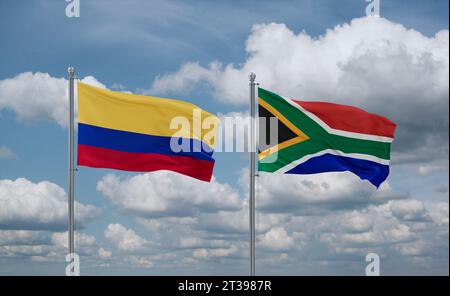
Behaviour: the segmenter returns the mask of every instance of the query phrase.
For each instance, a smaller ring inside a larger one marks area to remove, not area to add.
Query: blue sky
[[[15,206],[14,199],[30,203],[35,197],[43,206],[17,214],[17,209],[0,211],[0,274],[63,274],[65,267],[61,216],[57,209],[49,210],[55,203],[62,206],[58,189],[67,187],[67,130],[61,117],[51,112],[65,108],[63,79],[68,66],[76,66],[78,76],[114,89],[165,96],[190,101],[213,113],[225,114],[235,112],[245,116],[246,104],[247,73],[255,70],[262,85],[291,97],[349,103],[389,117],[399,125],[393,148],[392,169],[387,186],[379,192],[347,173],[290,178],[260,177],[260,203],[263,209],[282,201],[293,209],[279,214],[266,210],[259,213],[258,252],[261,259],[257,266],[260,274],[364,274],[364,255],[373,250],[380,253],[383,274],[448,274],[448,1],[381,0],[381,20],[365,18],[366,1],[360,0],[328,1],[141,1],[81,1],[81,18],[66,18],[64,0],[48,1],[1,1],[0,6],[0,32],[2,39],[0,61],[0,178],[0,202]],[[170,189],[151,189],[161,180],[172,190],[196,187],[192,180],[173,174],[137,174],[81,167],[77,175],[76,200],[92,208],[84,208],[83,241],[80,245],[82,274],[247,274],[247,268],[245,216],[245,182],[246,154],[216,153],[215,187],[221,194],[215,212],[208,212],[205,203],[215,191],[206,187],[203,196],[187,195],[202,201],[183,217],[143,215],[130,208],[128,201],[149,198],[148,202],[160,202]],[[319,190],[305,186],[309,183],[330,186],[334,192]],[[235,195],[241,205],[233,211],[222,210],[235,204]],[[310,195],[317,195],[322,202],[310,202]],[[169,198],[184,200],[180,191]],[[299,85],[285,82],[300,80]],[[223,229],[217,225],[223,217]]]

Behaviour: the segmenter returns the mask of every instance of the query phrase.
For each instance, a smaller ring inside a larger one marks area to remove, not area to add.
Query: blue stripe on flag
[[[86,124],[78,123],[78,144],[91,146],[125,152],[136,153],[151,153],[178,156],[188,156],[203,160],[214,161],[212,157],[213,151],[205,151],[203,148],[204,142],[194,139],[183,138],[189,142],[189,147],[192,152],[186,151],[175,152],[172,150],[170,145],[171,137],[157,136],[110,129]],[[201,147],[201,152],[199,151],[193,152],[193,147]]]
[[[314,157],[290,170],[285,174],[312,174],[337,171],[349,171],[355,174],[364,180],[367,180],[377,187],[385,180],[389,174],[389,166],[381,164],[371,161],[342,156],[338,156],[330,154],[325,154],[320,156]]]

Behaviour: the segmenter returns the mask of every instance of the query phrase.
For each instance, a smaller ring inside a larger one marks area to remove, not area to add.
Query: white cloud
[[[415,238],[409,226],[403,224],[399,224],[395,221],[390,220],[387,224],[381,224],[381,222],[372,225],[373,229],[369,231],[357,233],[328,233],[322,234],[320,238],[322,242],[334,247],[337,252],[341,250],[353,250],[357,252],[361,250],[368,250],[372,247],[379,247],[384,248],[389,245],[395,243],[399,243],[412,240]]]
[[[173,225],[175,224],[184,225],[190,226],[198,223],[197,221],[197,217],[165,217],[161,218],[160,217],[156,218],[149,219],[143,218],[138,218],[137,221],[142,225],[148,229],[152,231],[165,231]]]
[[[387,182],[378,190],[352,174],[332,173],[312,176],[294,176],[270,174],[261,174],[258,179],[257,220],[257,249],[265,270],[276,270],[281,262],[295,266],[309,266],[303,273],[320,272],[324,266],[333,274],[342,268],[342,274],[357,274],[360,267],[349,264],[345,267],[336,267],[334,262],[351,262],[362,258],[369,252],[376,252],[382,256],[387,264],[393,264],[397,259],[409,269],[419,272],[440,266],[438,260],[448,258],[445,253],[448,248],[448,203],[423,202],[392,190]],[[217,210],[212,212],[201,207],[189,216],[153,215],[147,216],[137,211],[128,211],[138,217],[138,222],[150,232],[152,247],[141,248],[137,257],[125,259],[131,266],[142,268],[157,266],[163,268],[173,267],[194,268],[206,262],[236,263],[245,264],[248,254],[248,206],[245,199],[239,203],[238,211]],[[133,196],[129,203],[139,196],[146,202],[149,194],[156,194],[141,184],[148,182],[146,177],[134,187],[133,178],[121,179],[114,177],[112,181],[104,182],[103,186],[114,193],[116,198],[126,195]],[[172,259],[156,259],[154,253],[169,251],[178,254]],[[247,172],[243,173],[240,181],[244,191],[247,187]],[[171,185],[165,187],[170,197],[176,192]],[[181,190],[188,191],[183,184],[177,183]],[[119,205],[124,209],[125,199]],[[166,206],[159,210],[168,211]],[[137,195],[133,189],[142,193]]]
[[[181,66],[177,72],[159,76],[153,82],[152,91],[163,92],[184,90],[195,83],[206,83],[212,87],[214,96],[222,102],[238,105],[248,104],[248,73],[255,72],[261,87],[275,91],[283,95],[310,101],[328,101],[359,106],[371,112],[386,116],[398,124],[396,139],[393,146],[393,163],[412,162],[448,159],[449,31],[443,30],[428,38],[419,32],[383,18],[366,17],[352,20],[349,24],[339,25],[318,37],[313,37],[304,32],[296,34],[285,25],[275,23],[255,25],[247,40],[246,49],[248,56],[245,63],[222,65],[218,62],[212,62],[207,68],[191,62]],[[416,118],[421,118],[419,125]]]
[[[291,175],[260,173],[257,180],[258,188],[258,208],[262,211],[273,213],[279,212],[280,213],[300,213],[312,215],[324,210],[333,209],[350,209],[383,202],[392,199],[402,198],[403,196],[391,190],[389,183],[383,183],[378,190],[366,182],[361,180],[356,176],[347,172],[338,172],[336,173],[326,173],[314,175]],[[241,177],[243,184],[247,183],[248,175],[244,172]]]
[[[328,266],[336,260],[349,260],[349,258],[363,258],[368,252],[375,251],[384,256],[399,258],[407,264],[415,264],[421,262],[423,268],[437,264],[424,259],[431,255],[437,258],[446,247],[445,241],[448,237],[448,204],[425,203],[394,192],[386,182],[378,191],[352,174],[332,173],[313,176],[297,176],[262,174],[258,177],[257,222],[257,247],[262,257],[267,259],[268,268],[273,268],[281,261],[291,264],[311,264],[308,266]],[[230,211],[218,210],[211,212],[202,208],[188,216],[152,215],[148,218],[140,212],[128,211],[139,217],[138,222],[151,232],[152,248],[142,248],[132,264],[137,267],[151,261],[147,266],[183,266],[212,260],[222,262],[239,258],[247,258],[248,244],[248,204],[244,201],[239,203],[239,210]],[[112,181],[104,182],[102,190],[108,189],[118,197],[139,191],[142,197],[146,202],[150,191],[140,181],[136,187],[132,186],[131,178],[121,179],[114,177]],[[163,261],[159,262],[148,253],[159,250],[172,250],[186,260]],[[407,255],[407,249],[419,241],[428,241],[426,248],[419,248],[415,255]],[[240,179],[244,189],[247,187],[246,172]],[[168,192],[174,194],[173,186],[166,186]],[[183,185],[179,185],[180,190],[185,190]],[[281,251],[284,255],[273,255]]]
[[[393,242],[406,241],[414,237],[414,233],[411,232],[411,228],[407,225],[403,224],[399,224],[388,229],[383,232],[383,235]]]
[[[201,238],[197,237],[183,237],[185,238],[180,238],[180,247],[185,248],[192,248],[201,246],[205,244],[205,240]]]
[[[193,226],[195,229],[204,230],[218,234],[227,235],[245,235],[248,233],[249,223],[249,214],[248,203],[246,200],[239,211],[229,212],[231,211],[221,211],[217,213],[204,213],[198,216],[198,223]],[[271,228],[284,222],[288,219],[286,214],[272,213],[269,211],[263,214],[259,210],[259,206],[258,208],[256,220],[256,231],[259,233],[264,233],[271,229]]]
[[[220,210],[229,210],[231,211],[240,209],[240,203],[237,192],[228,185],[220,183],[214,179],[209,183],[200,181],[174,173],[162,171],[138,175],[126,179],[122,179],[114,175],[110,174],[102,178],[97,185],[97,189],[123,210],[144,217],[177,216],[188,216],[199,211],[214,212]]]
[[[128,263],[129,261],[133,267],[142,268],[150,268],[154,266],[155,264],[153,261],[148,258],[140,256],[128,256],[127,259]]]
[[[448,30],[440,31],[435,37],[429,38],[416,31],[411,30],[382,18],[369,18],[353,19],[350,24],[339,25],[317,38],[312,37],[303,32],[296,34],[282,24],[267,24],[255,25],[247,41],[246,50],[249,56],[245,63],[239,67],[232,64],[223,67],[216,61],[207,68],[203,68],[196,63],[188,63],[182,66],[178,72],[158,77],[153,83],[153,89],[161,92],[169,90],[185,89],[187,85],[206,80],[215,86],[217,97],[226,102],[247,104],[248,73],[255,72],[258,76],[258,80],[264,87],[306,99],[333,99],[341,97],[364,99],[371,93],[400,91],[402,100],[404,91],[427,93],[426,100],[433,100],[440,95],[448,93]],[[410,70],[426,70],[427,75],[417,75]],[[379,88],[381,82],[387,82],[383,88]],[[359,79],[355,74],[364,74]],[[395,73],[403,73],[399,78]],[[350,78],[358,79],[352,82]],[[357,72],[370,69],[366,72]],[[391,83],[394,79],[397,83]]]
[[[61,126],[65,126],[68,117],[67,94],[67,81],[63,78],[55,78],[46,73],[39,73],[25,72],[14,77],[0,81],[0,110],[6,108],[10,109],[17,113],[18,118],[22,120],[26,120],[38,118],[42,118],[54,120]]]
[[[353,211],[343,214],[342,218],[339,222],[338,225],[344,230],[349,232],[350,233],[358,233],[370,231],[372,226],[372,221],[369,219],[367,219],[367,215],[363,212],[362,212],[354,210]]]
[[[438,164],[428,164],[419,166],[419,174],[425,176],[427,176],[433,174],[433,173],[446,172],[448,173],[449,169],[448,163],[443,163],[445,164],[440,163]]]
[[[391,211],[392,211],[393,215],[402,220],[409,221],[426,221],[430,219],[428,212],[423,202],[417,200],[413,200],[409,199],[410,200],[401,200],[393,201],[389,202],[389,206]]]
[[[106,86],[102,83],[97,80],[94,76],[89,75],[81,79],[81,82],[87,84],[94,86],[99,88],[106,89]]]
[[[47,73],[35,72],[25,72],[19,74],[12,78],[0,80],[0,111],[3,109],[9,109],[15,112],[19,120],[26,120],[41,119],[54,121],[63,128],[68,126],[69,107],[68,102],[68,81],[64,78],[56,78],[51,76]],[[80,81],[99,87],[106,88],[103,84],[99,82],[92,76],[87,76]]]
[[[310,275],[315,270],[320,270],[320,265],[325,264],[328,270],[333,270],[332,275],[339,271],[346,275],[351,269],[358,274],[358,266],[352,267],[351,258],[358,260],[363,257],[369,252],[376,252],[384,258],[385,264],[402,264],[412,271],[426,273],[433,268],[446,268],[442,263],[448,261],[448,203],[424,202],[413,199],[392,200],[371,204],[349,211],[345,208],[317,213],[301,213],[297,215],[286,215],[289,219],[280,219],[269,231],[258,236],[257,247],[261,258],[267,263],[266,270],[276,269],[281,259],[273,258],[273,251],[282,251],[289,254],[289,262],[295,266],[307,265],[311,268],[302,271]],[[336,266],[332,266],[334,262],[347,262],[349,266],[341,269]],[[260,219],[265,219],[268,214],[259,212]],[[273,200],[280,197],[276,195],[272,195]]]
[[[124,258],[124,261],[131,264],[132,267],[139,268],[147,268],[145,269],[151,268],[158,264],[160,267],[162,266],[166,268],[169,267],[169,268],[173,266],[172,262],[176,259],[177,255],[172,252],[168,252],[162,251],[157,254],[153,255],[131,255]]]
[[[0,246],[7,245],[24,245],[43,244],[50,243],[50,237],[48,233],[44,231],[39,231],[17,230],[0,230]]]
[[[21,257],[28,256],[32,261],[39,262],[63,262],[68,250],[68,236],[67,232],[35,231],[26,231],[22,230],[18,231],[12,230],[8,230],[4,231],[0,231],[0,257],[4,256],[11,257]],[[76,252],[83,256],[91,256],[95,253],[93,251],[96,244],[95,236],[87,235],[78,231],[75,234],[75,238]]]
[[[5,159],[10,159],[16,157],[16,155],[12,150],[5,146],[0,146],[0,159],[4,158]]]
[[[82,233],[78,232],[75,232],[75,245],[76,245],[78,249],[82,247],[86,247],[95,245],[96,241],[96,240],[95,236],[89,235]],[[68,233],[66,232],[56,232],[52,234],[52,241],[54,245],[58,248],[64,249],[67,250],[68,248]]]
[[[51,250],[51,246],[43,245],[7,245],[5,246],[0,246],[0,257],[5,257],[26,256],[45,256]]]
[[[177,72],[173,74],[168,74],[157,77],[153,83],[152,88],[148,93],[164,93],[172,91],[177,91],[182,90],[189,91],[193,90],[197,83],[201,81],[207,81],[213,83],[217,83],[216,79],[221,75],[221,64],[217,62],[211,63],[209,67],[205,68],[201,66],[196,62],[190,62],[192,63],[187,63],[181,66]]]
[[[389,245],[402,246],[421,239],[427,231],[437,232],[440,226],[428,222],[424,224],[421,220],[428,215],[428,209],[422,207],[422,203],[416,200],[406,200],[404,201],[393,201],[377,206],[371,206],[366,209],[355,211],[350,215],[346,213],[334,215],[329,214],[322,218],[322,223],[315,225],[311,225],[312,229],[320,233],[320,241],[334,248],[339,253],[346,252],[355,253],[361,251],[367,251],[374,247],[380,248],[386,253],[389,249]],[[351,224],[355,221],[354,216],[357,215],[359,223],[364,227],[353,227]],[[437,239],[429,243],[438,244],[442,243]],[[397,251],[402,247],[395,247]]]
[[[440,226],[449,228],[449,203],[447,202],[439,202],[437,203],[430,203],[427,205],[428,207],[429,214],[432,218],[435,223]]]
[[[404,135],[394,143],[394,162],[427,161],[424,157],[448,155],[448,119],[448,30],[429,38],[383,19],[358,19],[350,24],[336,27],[320,38],[313,39],[305,33],[295,34],[282,24],[256,25],[247,43],[248,59],[243,64],[222,66],[216,62],[205,68],[193,62],[181,67],[179,72],[157,78],[152,90],[159,92],[193,88],[198,80],[211,84],[217,97],[224,102],[238,104],[247,102],[248,72],[255,71],[262,86],[303,99],[334,101],[362,106],[373,112],[391,116],[399,125],[399,133]],[[310,176],[285,176],[262,174],[258,179],[258,251],[271,265],[266,270],[276,266],[280,262],[297,266],[325,266],[333,272],[333,262],[360,260],[369,251],[378,251],[388,263],[398,259],[422,264],[431,258],[448,263],[448,203],[423,202],[413,199],[397,200],[408,196],[395,193],[387,182],[379,191],[349,173],[335,173]],[[128,256],[120,259],[136,267],[149,268],[166,260],[192,267],[208,259],[225,260],[242,256],[248,249],[248,207],[239,197],[237,190],[215,180],[209,184],[171,173],[161,172],[126,178],[107,175],[97,184],[97,188],[122,210],[140,217],[138,222],[151,232],[152,248],[147,248],[151,242],[119,224],[109,224],[104,236],[121,252],[139,252],[139,256]],[[54,248],[64,249],[68,234],[41,234],[45,238],[40,242],[36,233],[8,231],[0,234],[0,254],[11,256],[15,254],[34,254],[33,261],[48,260],[56,254]],[[100,259],[112,258],[112,252],[98,246],[88,235],[85,241]],[[445,171],[436,161],[419,167],[419,173],[427,174]],[[174,254],[158,257],[147,253],[174,250],[183,260],[176,262]],[[5,105],[1,91],[6,90],[4,80],[0,84],[0,108],[15,109],[10,102]],[[406,147],[421,144],[413,153],[404,153]],[[58,121],[55,116],[45,112],[38,116]],[[46,245],[50,235],[53,246]],[[241,183],[246,184],[246,172]],[[416,118],[423,118],[419,125]]]
[[[122,225],[117,223],[115,224],[109,224],[104,232],[105,238],[114,244],[119,250],[126,251],[138,251],[144,249],[150,243],[135,233],[135,231],[131,229],[127,229]]]
[[[293,238],[289,236],[285,229],[282,227],[274,227],[269,231],[262,236],[261,241],[262,246],[263,246],[269,249],[276,250],[285,250],[290,248],[293,246],[294,240]]]
[[[101,259],[108,259],[112,257],[112,252],[107,250],[103,248],[99,248],[98,250],[98,254]]]
[[[221,248],[205,249],[205,248],[194,250],[193,255],[193,257],[206,259],[207,258],[226,257],[230,256],[236,253],[239,250],[234,246],[233,246],[229,248]]]
[[[11,229],[24,230],[28,229],[35,230],[61,230],[67,228],[67,198],[64,189],[53,183],[46,181],[34,183],[24,178],[20,178],[15,180],[0,180],[0,229]],[[75,202],[75,217],[77,222],[77,226],[83,228],[85,224],[99,216],[100,210],[93,206]]]

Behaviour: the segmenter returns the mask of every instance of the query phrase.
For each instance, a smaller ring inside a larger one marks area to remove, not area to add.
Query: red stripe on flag
[[[173,171],[201,180],[209,182],[212,176],[214,164],[213,161],[200,160],[195,158],[183,156],[172,156],[160,154],[146,153],[132,153],[78,144],[78,165],[99,168],[107,168],[127,171],[144,172],[148,172],[160,170],[166,170]]]
[[[369,113],[361,109],[355,107],[331,103],[321,102],[308,102],[293,100],[296,103],[319,118],[329,126],[334,129],[357,133],[394,138],[394,135],[396,124],[384,117]]]

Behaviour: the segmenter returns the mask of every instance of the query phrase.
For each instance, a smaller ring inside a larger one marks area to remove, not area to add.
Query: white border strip
[[[282,174],[285,173],[299,165],[315,157],[321,156],[326,154],[330,154],[338,156],[348,157],[358,159],[366,160],[374,162],[385,165],[389,165],[390,161],[369,155],[364,154],[350,153],[345,153],[341,151],[337,150],[330,149],[326,149],[313,154],[306,155],[299,159],[290,163],[274,172],[274,173],[278,173]]]
[[[282,98],[290,104],[298,109],[304,113],[329,133],[337,135],[351,138],[355,138],[364,140],[368,140],[380,142],[391,143],[393,142],[393,138],[381,136],[371,135],[359,133],[345,131],[339,130],[332,128],[318,117],[314,114],[308,111],[301,106],[290,99],[280,96]]]

